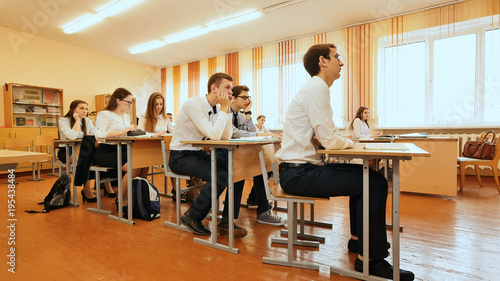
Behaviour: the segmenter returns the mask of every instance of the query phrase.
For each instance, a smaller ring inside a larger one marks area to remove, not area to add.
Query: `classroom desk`
[[[458,139],[446,137],[430,137],[428,138],[395,138],[394,143],[412,143],[424,150],[429,152],[431,156],[427,158],[420,158],[413,161],[401,163],[400,170],[400,191],[437,195],[452,196],[457,196],[457,153]]]
[[[0,150],[0,164],[17,164],[20,162],[25,162],[30,161],[34,162],[47,160],[49,156],[45,153],[31,152],[26,151],[4,150]]]
[[[364,280],[383,280],[379,277],[369,276],[369,238],[369,182],[369,169],[368,165],[369,159],[391,159],[393,164],[393,179],[392,202],[393,206],[392,210],[393,228],[393,243],[392,247],[393,257],[394,281],[399,281],[400,259],[400,253],[399,244],[400,240],[399,233],[399,224],[400,220],[399,215],[400,208],[399,203],[400,192],[399,188],[400,182],[400,160],[412,160],[413,157],[431,157],[429,153],[411,143],[406,144],[408,150],[365,150],[362,143],[356,143],[354,149],[334,150],[317,150],[320,153],[336,157],[347,157],[363,159],[363,242],[364,246],[363,261],[363,273],[358,272],[341,268],[330,266],[330,272]]]
[[[262,151],[262,145],[274,143],[277,147],[282,140],[274,139],[259,141],[240,141],[236,140],[214,141],[181,141],[181,143],[190,144],[195,147],[208,147],[211,151],[211,182],[212,188],[211,192],[212,200],[212,214],[217,214],[218,207],[217,186],[217,165],[216,148],[223,148],[228,149],[228,183],[227,190],[228,194],[229,222],[229,245],[224,245],[217,242],[217,215],[212,215],[211,226],[212,231],[211,240],[207,240],[198,238],[193,239],[194,242],[229,252],[235,254],[239,254],[239,249],[234,247],[234,183],[263,173],[260,166],[259,152]]]
[[[66,171],[67,175],[71,178],[71,171],[73,171],[73,175],[76,171],[77,157],[77,148],[75,147],[79,146],[82,140],[80,139],[77,139],[73,140],[53,140],[53,146],[55,147],[61,145],[62,145],[66,148],[66,152],[70,151],[69,150],[68,147],[72,150],[73,160],[71,164],[70,162],[70,154],[66,153]],[[77,199],[78,195],[76,187],[74,184],[74,180],[70,180],[70,183],[72,187],[73,197],[73,202],[70,202],[70,205],[74,206],[78,206]],[[53,148],[53,157],[55,157],[55,151]],[[73,166],[73,170],[71,169],[71,165]]]
[[[105,138],[104,140],[106,143],[116,145],[117,147],[117,163],[122,163],[122,145],[126,145],[127,149],[127,173],[128,193],[127,191],[128,210],[127,219],[123,218],[123,207],[122,193],[123,195],[122,182],[123,172],[121,168],[117,169],[118,177],[118,216],[112,215],[108,215],[108,218],[131,225],[135,224],[132,215],[133,208],[132,199],[132,176],[130,172],[132,169],[148,167],[159,165],[163,165],[162,143],[163,138],[126,137],[125,137]]]

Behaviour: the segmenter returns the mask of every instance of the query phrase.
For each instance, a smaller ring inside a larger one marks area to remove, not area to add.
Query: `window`
[[[377,109],[380,128],[456,127],[485,126],[499,125],[500,99],[500,30],[490,30],[491,16],[482,22],[477,20],[473,23],[461,23],[460,27],[450,31],[443,27],[400,34],[405,44],[393,46],[390,36],[380,38],[377,90]],[[442,34],[448,37],[443,38]]]

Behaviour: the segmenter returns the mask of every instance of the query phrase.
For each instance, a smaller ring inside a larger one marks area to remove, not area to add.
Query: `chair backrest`
[[[4,139],[4,147],[7,151],[7,149],[17,150],[21,149],[22,150],[30,151],[30,147],[31,145],[29,140],[25,140],[14,138]]]
[[[40,151],[43,151],[42,147],[45,146],[46,148],[45,152],[48,153],[49,153],[50,150],[51,152],[52,142],[54,139],[53,137],[46,135],[37,135],[37,136],[33,138],[32,143],[33,147],[33,151],[37,151],[36,148],[36,147],[40,147]]]
[[[262,172],[265,188],[266,194],[268,199],[273,197],[273,194],[271,192],[271,187],[269,182],[268,171],[272,170],[273,177],[275,185],[279,184],[279,172],[277,168],[277,162],[275,156],[275,149],[274,144],[268,144],[262,146],[262,150],[259,154]]]

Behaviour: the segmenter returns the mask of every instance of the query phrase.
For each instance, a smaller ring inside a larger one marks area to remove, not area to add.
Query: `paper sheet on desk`
[[[403,143],[367,143],[363,145],[365,149],[372,150],[409,150],[409,148]]]
[[[229,139],[229,141],[257,141],[270,140],[274,138],[271,136],[255,136],[253,137],[243,137],[235,139]]]

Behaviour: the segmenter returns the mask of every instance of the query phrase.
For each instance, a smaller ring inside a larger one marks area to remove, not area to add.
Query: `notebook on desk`
[[[409,148],[403,143],[367,143],[363,145],[364,149],[371,150],[409,150]]]

